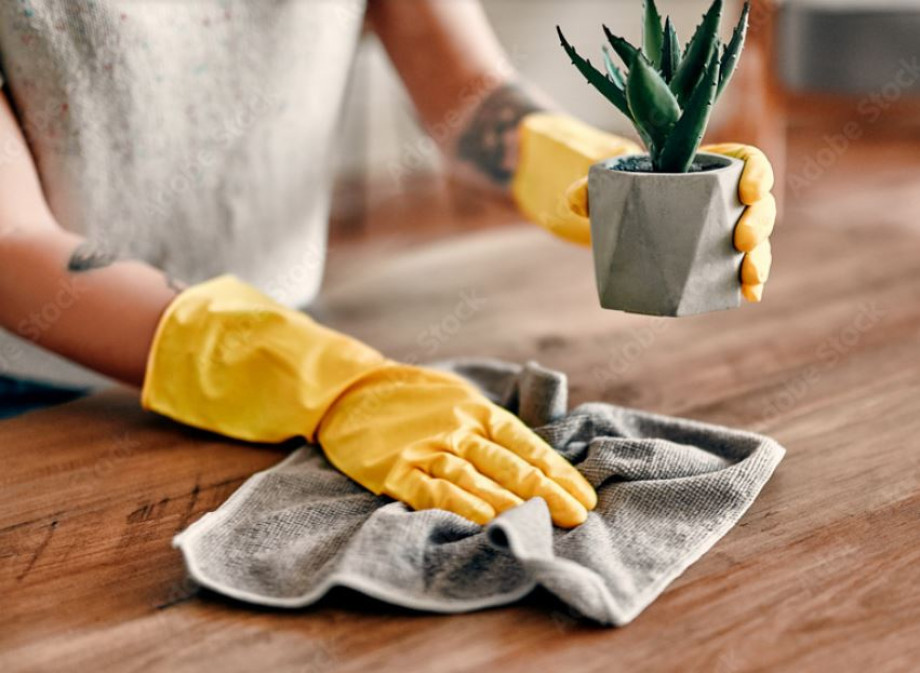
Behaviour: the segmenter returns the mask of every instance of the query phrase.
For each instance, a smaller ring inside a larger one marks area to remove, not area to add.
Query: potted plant
[[[741,303],[739,276],[742,255],[732,246],[732,232],[744,209],[738,197],[738,184],[744,164],[739,160],[698,151],[714,104],[729,82],[742,52],[750,7],[746,4],[729,44],[723,45],[718,35],[724,0],[714,0],[688,44],[682,49],[670,16],[663,22],[653,0],[646,0],[641,50],[602,26],[610,47],[629,69],[622,71],[604,46],[604,73],[578,54],[556,26],[563,48],[586,80],[631,120],[649,153],[615,158],[595,164],[589,171],[588,192],[595,273],[602,307],[654,315],[680,316],[736,307]]]

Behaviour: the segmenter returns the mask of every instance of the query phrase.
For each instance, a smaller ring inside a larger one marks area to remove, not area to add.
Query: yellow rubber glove
[[[777,214],[776,200],[771,193],[774,183],[774,174],[772,166],[764,153],[755,147],[734,143],[703,146],[702,151],[731,157],[745,161],[745,166],[739,184],[739,198],[746,207],[734,231],[734,245],[737,250],[744,253],[741,269],[742,294],[749,302],[761,302],[764,285],[768,279],[772,263],[772,251],[769,238],[773,231]]]
[[[604,159],[643,151],[635,143],[597,130],[568,116],[548,113],[535,113],[523,118],[519,128],[520,155],[512,189],[518,207],[525,216],[562,238],[583,245],[590,245],[590,227],[587,188],[587,174],[591,165]],[[768,280],[772,257],[769,239],[776,219],[776,204],[771,192],[774,181],[773,170],[766,156],[759,149],[739,144],[704,146],[705,151],[745,160],[745,167],[739,186],[739,198],[747,206],[735,229],[734,246],[744,254],[741,270],[742,295],[749,301],[761,301],[764,283]]]
[[[366,376],[331,407],[321,425],[318,438],[330,460],[336,467],[376,493],[384,493],[417,509],[439,508],[452,511],[480,524],[536,495],[546,499],[555,525],[568,528],[581,524],[596,505],[596,495],[582,475],[511,413],[491,403],[466,381],[447,373],[395,364]]]
[[[319,442],[330,461],[348,476],[377,494],[386,494],[417,509],[444,508],[483,525],[501,512],[535,495],[545,498],[555,524],[569,528],[583,522],[596,504],[596,493],[578,471],[509,412],[494,405],[466,381],[446,373],[395,363],[360,342],[321,326],[302,313],[290,310],[232,277],[222,277],[185,290],[170,305],[159,323],[150,355],[142,395],[142,406],[189,425],[248,441],[276,442],[299,436]]]
[[[609,157],[642,152],[641,148],[631,141],[596,129],[574,118],[565,115],[538,112],[526,116],[521,122],[518,129],[519,154],[517,167],[512,183],[512,193],[518,208],[524,216],[562,238],[583,245],[590,245],[590,227],[585,228],[582,222],[568,217],[568,213],[560,209],[560,198],[574,181],[586,176],[591,165]]]

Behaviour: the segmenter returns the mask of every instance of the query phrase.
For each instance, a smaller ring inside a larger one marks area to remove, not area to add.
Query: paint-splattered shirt
[[[306,305],[318,290],[325,250],[333,145],[343,94],[364,15],[364,0],[3,0],[0,4],[0,72],[34,154],[47,197],[60,225],[131,257],[144,260],[185,281],[196,282],[228,271],[291,305]],[[0,372],[65,383],[92,380],[86,372],[5,333],[0,333]]]

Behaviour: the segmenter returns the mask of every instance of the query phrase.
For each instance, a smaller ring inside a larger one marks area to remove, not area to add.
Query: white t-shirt
[[[364,15],[365,0],[17,0],[0,3],[0,70],[35,157],[46,195],[60,225],[132,258],[147,261],[176,278],[192,284],[229,271],[290,306],[305,306],[318,291],[325,252],[333,146],[343,97]],[[0,331],[0,373],[62,383],[94,383],[101,379],[6,332]]]

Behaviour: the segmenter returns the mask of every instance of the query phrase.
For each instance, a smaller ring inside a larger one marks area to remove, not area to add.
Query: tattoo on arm
[[[78,273],[107,267],[120,259],[114,252],[91,241],[84,241],[75,248],[68,262],[67,268],[69,272]],[[178,281],[165,272],[163,275],[166,286],[179,294],[187,288],[186,284]]]
[[[514,135],[518,125],[524,116],[542,108],[516,83],[509,83],[501,86],[487,96],[475,112],[467,127],[460,136],[458,143],[458,154],[460,159],[471,163],[492,181],[503,186],[509,184],[513,175],[515,156],[511,156],[516,146]]]
[[[77,246],[71,255],[67,268],[71,272],[83,272],[95,269],[104,268],[109,266],[117,260],[117,256],[112,251],[102,247],[91,241],[84,241]]]

